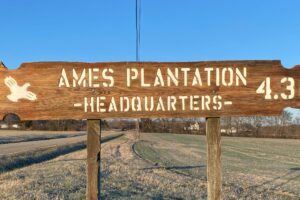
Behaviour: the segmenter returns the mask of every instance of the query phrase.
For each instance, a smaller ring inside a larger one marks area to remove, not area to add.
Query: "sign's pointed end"
[[[8,69],[7,68],[1,60],[0,62],[0,71],[4,71]]]

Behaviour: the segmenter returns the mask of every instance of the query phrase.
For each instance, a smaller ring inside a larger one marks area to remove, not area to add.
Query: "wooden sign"
[[[279,61],[212,61],[208,62],[178,62],[174,63],[138,62],[85,63],[73,62],[49,62],[23,63],[20,68],[15,70],[9,70],[0,67],[0,119],[8,113],[16,113],[22,120],[49,119],[95,119],[111,117],[132,117],[137,118],[148,117],[201,117],[264,115],[279,115],[285,107],[291,107],[300,108],[300,65],[290,69],[284,69]]]

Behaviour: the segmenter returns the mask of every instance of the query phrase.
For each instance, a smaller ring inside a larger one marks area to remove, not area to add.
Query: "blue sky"
[[[214,0],[210,1],[192,0],[185,1],[181,0],[142,0],[141,31],[141,45],[140,60],[145,61],[190,61],[213,60],[258,59],[280,59],[285,67],[291,67],[300,63],[300,1],[294,0],[279,1],[275,0],[248,0],[243,1],[235,0],[220,1]],[[43,61],[83,61],[87,62],[104,61],[135,61],[135,0],[109,0],[105,1],[59,0],[44,1],[32,0],[0,0],[0,58],[8,68],[17,68],[22,62]]]

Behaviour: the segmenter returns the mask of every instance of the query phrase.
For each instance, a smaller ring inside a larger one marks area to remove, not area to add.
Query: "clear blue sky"
[[[285,66],[290,67],[300,62],[300,1],[252,0],[247,1],[233,0],[224,1],[178,0],[142,0],[141,31],[141,61],[184,61],[250,59],[281,59]],[[100,0],[96,1],[56,0],[47,1],[29,0],[0,0],[0,59],[10,68],[17,68],[22,62],[31,61],[85,61],[89,62],[98,61],[135,61],[135,0]]]
[[[142,0],[141,31],[141,48],[140,57],[142,61],[190,61],[213,60],[254,59],[280,59],[287,68],[300,63],[300,1],[294,0],[243,0],[212,1],[192,0]],[[135,61],[135,0],[100,0],[96,1],[62,0],[41,1],[35,0],[0,0],[0,59],[10,68],[17,68],[22,62],[41,61],[84,61],[88,62],[101,61]]]

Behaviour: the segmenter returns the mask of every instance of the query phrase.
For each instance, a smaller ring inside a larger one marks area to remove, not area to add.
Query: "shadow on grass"
[[[276,177],[270,180],[264,182],[260,184],[248,187],[247,189],[251,189],[251,190],[260,188],[261,187],[268,186],[266,185],[271,185],[270,190],[276,190],[281,187],[285,185],[286,185],[292,181],[296,180],[300,178],[300,174],[297,172],[300,172],[300,167],[293,167],[295,168],[290,168],[288,172],[281,176]],[[284,180],[280,183],[276,183],[277,180],[282,180],[280,179]]]
[[[71,162],[76,161],[86,161],[86,159],[63,159],[65,160],[54,161],[48,162],[51,163],[64,162],[70,162],[73,161]]]
[[[200,165],[196,166],[157,166],[140,169],[143,170],[148,170],[159,169],[174,170],[184,170],[191,169],[204,168],[207,166],[205,165]]]
[[[292,167],[294,168],[290,168],[290,171],[300,171],[300,167]]]
[[[86,142],[80,142],[78,143],[77,143],[61,146],[44,149],[37,151],[33,151],[7,156],[1,156],[0,159],[1,160],[0,167],[0,173],[2,173],[33,164],[41,163],[42,162],[53,159],[59,156],[63,155],[86,148]],[[108,136],[102,139],[102,143],[121,137],[124,134],[118,134],[120,135]]]
[[[142,170],[150,170],[159,169],[168,170],[176,174],[182,175],[188,177],[197,178],[201,180],[206,181],[207,180],[206,176],[199,173],[200,174],[196,174],[194,173],[188,172],[189,170],[198,169],[202,169],[206,168],[206,165],[187,166],[160,166],[156,163],[154,167],[150,167],[139,169]]]

